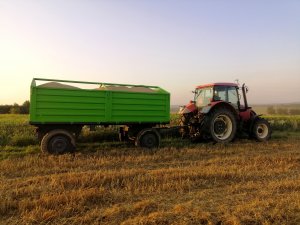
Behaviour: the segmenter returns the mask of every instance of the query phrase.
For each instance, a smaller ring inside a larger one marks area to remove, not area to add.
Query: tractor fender
[[[251,132],[256,121],[260,119],[262,115],[262,114],[257,115],[256,113],[251,113],[251,116],[249,129]],[[252,112],[254,112],[253,110]]]
[[[193,112],[197,110],[197,108],[194,102],[190,102],[190,103],[182,107],[180,107],[178,114],[187,114]]]
[[[202,108],[200,112],[204,114],[208,114],[213,111],[216,110],[216,109],[221,107],[229,109],[231,111],[232,111],[236,118],[238,118],[238,113],[236,109],[229,103],[221,101],[217,101],[219,102],[213,102],[209,105]]]

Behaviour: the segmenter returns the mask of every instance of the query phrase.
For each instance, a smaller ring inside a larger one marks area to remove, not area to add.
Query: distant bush
[[[268,108],[267,106],[267,113],[272,115],[277,113],[276,112],[276,111],[274,107],[273,106],[269,106]]]
[[[20,114],[21,110],[19,105],[17,104],[15,104],[10,108],[9,113],[12,114]]]
[[[10,112],[10,110],[12,106],[10,105],[0,105],[0,114],[9,114]]]
[[[289,112],[290,115],[300,115],[300,109],[290,109]]]
[[[274,105],[266,107],[266,113],[269,115],[300,115],[300,107],[297,105],[283,105],[273,106]]]
[[[0,105],[0,114],[27,114],[29,113],[30,103],[27,99],[22,105],[19,105],[16,103],[12,105]]]
[[[266,116],[265,118],[269,121],[271,125],[273,130],[284,131],[300,131],[300,116],[290,116],[286,115],[288,116]]]
[[[288,115],[289,113],[288,112],[288,108],[278,108],[277,110],[277,114],[282,115]]]

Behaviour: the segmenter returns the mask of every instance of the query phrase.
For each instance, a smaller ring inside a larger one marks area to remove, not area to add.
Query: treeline
[[[26,101],[21,105],[19,105],[16,103],[12,105],[0,105],[0,114],[29,114],[30,101]]]
[[[276,107],[276,108],[273,106],[269,106],[267,109],[267,113],[272,115],[276,114],[281,115],[300,115],[300,108],[296,108]]]

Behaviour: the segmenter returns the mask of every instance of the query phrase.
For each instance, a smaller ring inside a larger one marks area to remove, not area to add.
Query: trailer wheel
[[[56,130],[52,130],[46,134],[43,138],[41,142],[41,150],[42,152],[46,152],[52,154],[61,154],[69,152],[74,152],[75,148],[75,139],[71,133],[65,130],[57,129]]]
[[[269,140],[271,136],[271,129],[270,125],[268,121],[262,118],[258,118],[254,123],[253,127],[252,132],[253,137],[258,141],[263,142]]]
[[[226,143],[227,143],[233,140],[236,134],[237,124],[236,120],[232,112],[224,107],[213,112],[211,116],[210,115],[209,126],[209,131],[211,136],[215,142]]]
[[[160,144],[160,135],[155,129],[147,128],[148,129],[144,129],[137,134],[135,145],[139,147],[147,148],[151,149],[154,148],[158,148]]]

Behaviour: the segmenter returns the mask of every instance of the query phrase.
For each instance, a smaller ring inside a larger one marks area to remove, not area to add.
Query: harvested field
[[[104,141],[96,141],[96,135],[92,138],[93,142],[83,142],[79,144],[78,151],[72,155],[51,156],[39,153],[38,146],[34,143],[25,147],[17,146],[1,146],[1,154],[5,154],[0,163],[0,224],[300,224],[300,139],[297,131],[288,133],[275,132],[274,137],[267,143],[259,143],[252,140],[239,140],[227,145],[204,143],[195,144],[175,138],[164,139],[162,148],[152,151],[136,148],[124,143],[120,143],[109,137],[104,137]]]

